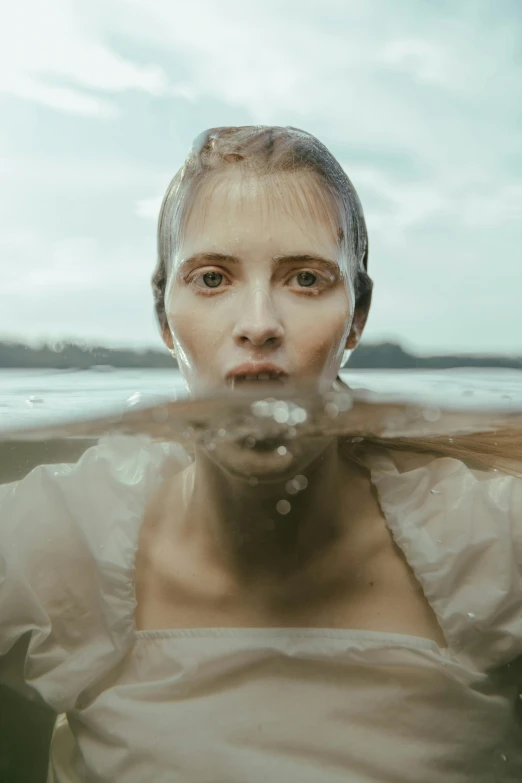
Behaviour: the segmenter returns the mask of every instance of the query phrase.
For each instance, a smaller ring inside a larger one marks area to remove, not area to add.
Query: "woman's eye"
[[[220,273],[214,271],[210,271],[202,275],[202,279],[206,287],[215,288],[219,286],[223,280],[223,275]]]
[[[305,287],[309,287],[313,285],[317,281],[317,277],[312,273],[308,271],[304,271],[297,274],[297,279],[300,286]]]

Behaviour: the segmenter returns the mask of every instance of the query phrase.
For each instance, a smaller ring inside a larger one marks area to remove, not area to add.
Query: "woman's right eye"
[[[207,295],[212,295],[214,291],[217,293],[223,291],[230,285],[230,281],[225,274],[216,269],[210,269],[206,271],[201,270],[189,276],[186,281],[198,294]]]
[[[210,271],[203,274],[202,279],[205,284],[205,286],[210,288],[214,288],[218,287],[223,280],[223,275],[220,273],[214,271]]]

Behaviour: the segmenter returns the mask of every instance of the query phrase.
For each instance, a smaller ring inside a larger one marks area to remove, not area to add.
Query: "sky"
[[[113,346],[162,347],[151,304],[150,279],[155,263],[156,219],[162,195],[198,133],[211,126],[261,124],[294,125],[315,134],[339,160],[357,189],[365,211],[370,239],[369,270],[375,285],[373,303],[363,342],[393,341],[418,354],[472,352],[522,355],[522,3],[515,0],[114,0],[21,0],[4,4],[0,36],[0,339],[35,341],[68,339]]]

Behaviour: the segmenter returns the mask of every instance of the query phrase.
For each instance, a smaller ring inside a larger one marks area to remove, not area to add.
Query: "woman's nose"
[[[261,347],[268,343],[273,347],[277,347],[282,341],[284,330],[269,293],[262,289],[257,289],[242,301],[233,332],[233,338],[238,345],[249,343],[256,347]]]

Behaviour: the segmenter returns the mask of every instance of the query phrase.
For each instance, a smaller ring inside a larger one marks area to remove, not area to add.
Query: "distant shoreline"
[[[149,369],[174,368],[176,364],[167,350],[154,350],[113,349],[100,346],[86,346],[68,342],[57,346],[44,345],[36,348],[20,343],[0,341],[0,369],[33,368],[60,369],[123,368],[127,369],[136,368]],[[382,343],[378,344],[362,344],[351,356],[347,369],[450,369],[459,367],[498,368],[522,369],[522,357],[510,357],[491,355],[469,355],[465,354],[447,355],[417,356],[406,351],[400,345],[393,343]]]

